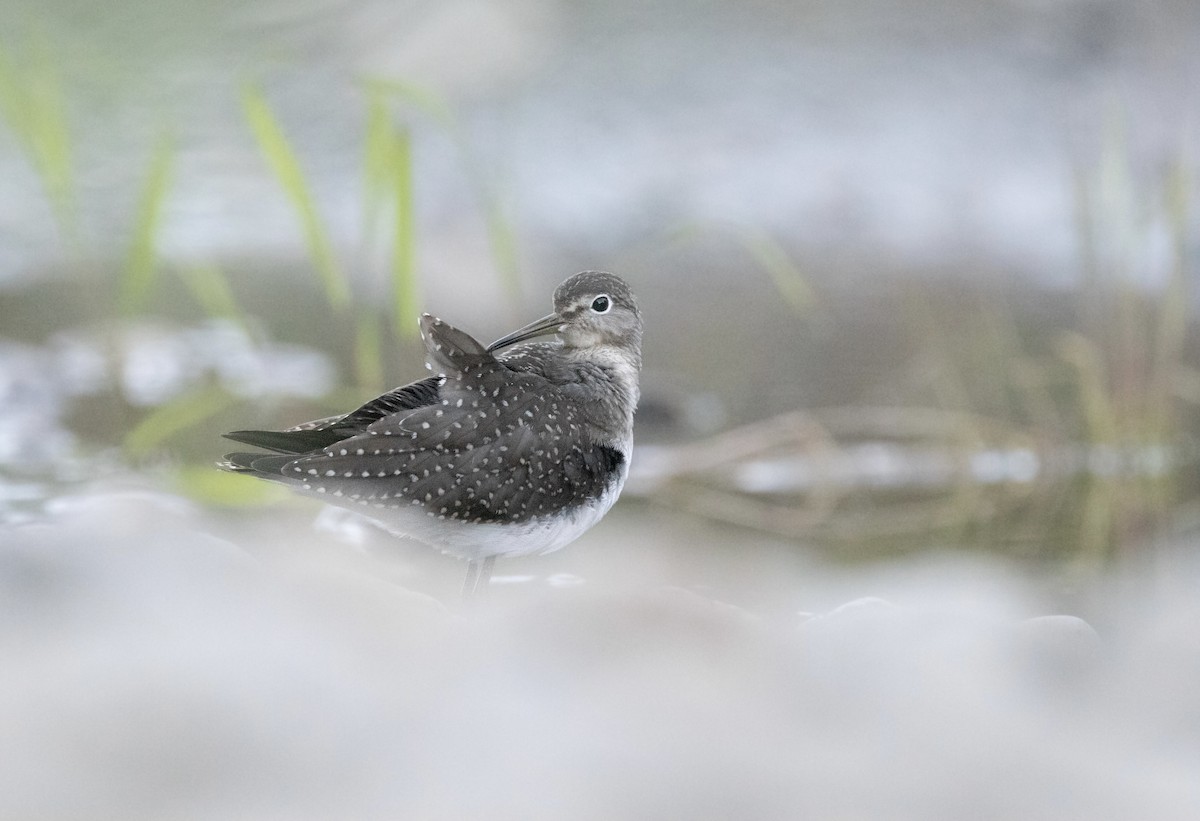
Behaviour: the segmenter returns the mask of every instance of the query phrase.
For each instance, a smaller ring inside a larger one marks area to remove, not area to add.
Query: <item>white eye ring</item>
[[[611,309],[612,301],[610,297],[606,294],[600,294],[595,297],[590,306],[592,311],[599,314],[607,313]]]

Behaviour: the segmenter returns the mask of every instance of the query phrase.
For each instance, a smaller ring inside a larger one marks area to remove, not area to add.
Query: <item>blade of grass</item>
[[[225,319],[246,327],[245,317],[233,294],[227,278],[216,264],[201,264],[186,267],[179,270],[178,274],[187,288],[206,315],[214,319]]]
[[[355,347],[355,366],[357,383],[365,390],[376,390],[383,384],[382,332],[379,320],[374,313],[360,316],[356,324]]]
[[[49,43],[43,33],[33,39],[31,98],[31,132],[42,175],[54,206],[67,233],[73,236],[75,229],[75,217],[74,213],[75,189],[70,136],[65,91]]]
[[[134,457],[144,455],[173,436],[198,424],[227,408],[233,403],[234,399],[228,392],[218,386],[206,386],[186,393],[152,411],[126,435],[123,445],[127,454]]]
[[[522,290],[517,249],[516,233],[505,211],[502,199],[484,167],[479,163],[468,141],[459,128],[453,128],[451,132],[469,181],[473,187],[477,202],[484,219],[493,261],[501,285],[515,305],[521,300]]]
[[[233,508],[248,508],[293,497],[288,490],[280,485],[225,471],[213,469],[210,465],[181,467],[175,474],[175,481],[180,491],[190,498],[203,503]]]
[[[517,249],[516,232],[506,214],[500,197],[480,180],[478,184],[478,193],[484,213],[493,262],[500,277],[502,286],[513,300],[518,300],[522,292]]]
[[[373,245],[374,234],[381,214],[390,206],[392,215],[392,241],[388,268],[392,300],[393,330],[398,339],[416,338],[418,326],[415,321],[419,304],[416,264],[416,238],[414,180],[411,136],[407,130],[394,128],[382,92],[372,86],[370,92],[364,166],[365,216],[368,249]]]
[[[350,290],[348,281],[337,261],[306,179],[295,153],[261,90],[248,85],[243,89],[242,100],[244,113],[263,155],[298,215],[311,258],[322,281],[328,302],[333,309],[342,310],[348,307],[350,302]]]
[[[141,194],[131,242],[119,283],[120,294],[119,304],[123,313],[130,315],[143,310],[155,284],[158,266],[157,241],[163,218],[164,206],[169,189],[173,160],[173,141],[168,137],[163,135],[155,149]]]
[[[409,132],[401,130],[393,133],[390,157],[391,174],[395,221],[391,270],[395,332],[399,338],[416,338],[418,331],[417,317],[419,302],[415,256],[416,238],[412,151]]]
[[[1104,353],[1091,338],[1076,332],[1064,332],[1056,345],[1056,352],[1059,358],[1075,371],[1075,382],[1083,425],[1082,434],[1086,442],[1111,444],[1119,440],[1120,425],[1108,383],[1107,370],[1104,363]]]
[[[367,115],[366,140],[364,152],[364,201],[363,205],[366,245],[368,249],[372,247],[380,218],[390,192],[389,182],[393,150],[393,130],[385,101],[377,90],[371,89]]]
[[[66,99],[61,79],[48,42],[43,35],[34,37],[30,52],[23,61],[15,59],[6,52],[0,51],[0,113],[22,145],[42,185],[60,228],[70,241],[77,242],[75,212],[75,185]]]
[[[369,78],[363,81],[368,93],[381,99],[384,95],[395,98],[420,111],[433,120],[442,128],[453,135],[458,131],[457,121],[449,105],[435,92],[417,85],[391,79]]]
[[[739,232],[739,240],[759,265],[771,278],[778,292],[795,311],[802,314],[810,312],[817,301],[815,294],[807,279],[795,264],[785,249],[767,233],[759,229],[744,229]]]
[[[1191,194],[1194,184],[1188,160],[1184,157],[1176,161],[1168,173],[1165,208],[1169,234],[1172,245],[1171,273],[1159,301],[1149,393],[1155,404],[1154,421],[1161,437],[1173,434],[1173,385],[1183,364],[1189,318],[1189,249],[1191,245]]]
[[[516,235],[494,185],[489,182],[485,169],[476,159],[473,151],[450,107],[435,93],[416,85],[388,79],[370,78],[364,82],[370,94],[394,98],[428,116],[449,136],[459,155],[468,180],[472,186],[481,212],[484,218],[493,261],[502,286],[515,303],[521,298],[521,286]]]

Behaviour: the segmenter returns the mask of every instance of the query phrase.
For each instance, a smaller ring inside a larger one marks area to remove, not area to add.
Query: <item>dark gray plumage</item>
[[[466,591],[486,583],[495,556],[550,552],[571,542],[608,512],[625,481],[632,445],[632,421],[638,398],[642,323],[635,298],[621,278],[603,272],[583,272],[568,279],[554,292],[554,312],[485,347],[467,334],[431,316],[421,317],[421,331],[434,375],[396,389],[343,416],[318,420],[284,431],[235,431],[225,436],[274,453],[231,452],[220,465],[226,469],[284,483],[368,515],[393,532],[411,536],[470,561]],[[530,338],[556,333],[555,341],[525,342]]]

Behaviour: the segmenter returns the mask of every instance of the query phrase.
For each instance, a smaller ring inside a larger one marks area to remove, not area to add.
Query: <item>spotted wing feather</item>
[[[478,360],[467,372],[448,376],[437,403],[380,419],[359,435],[290,462],[282,468],[283,478],[303,483],[310,491],[348,497],[361,503],[390,508],[418,507],[432,516],[475,522],[522,522],[598,498],[620,472],[625,457],[618,450],[589,439],[578,406],[561,400],[554,386],[539,374],[511,371],[502,362]]]
[[[316,420],[282,431],[243,430],[224,434],[225,438],[278,453],[296,455],[320,450],[364,431],[372,424],[385,417],[431,404],[437,401],[438,391],[442,382],[441,377],[433,376],[399,387],[372,400],[349,414]],[[254,454],[230,454],[225,458],[235,470],[263,470],[242,465],[246,460],[234,461],[233,456],[254,456]]]
[[[476,340],[468,334],[429,314],[424,314],[420,320],[421,334],[426,347],[431,367],[448,374],[460,373],[474,366],[496,362],[495,358]]]

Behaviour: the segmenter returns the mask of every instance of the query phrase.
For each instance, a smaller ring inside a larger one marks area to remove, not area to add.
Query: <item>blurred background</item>
[[[545,0],[414,2],[5,0],[0,10],[0,531],[9,626],[0,633],[23,676],[0,693],[14,762],[71,763],[84,780],[47,804],[41,784],[13,794],[18,817],[80,817],[81,807],[117,807],[160,817],[268,808],[313,772],[340,772],[387,748],[384,779],[413,752],[382,741],[368,725],[443,740],[437,772],[519,733],[558,751],[577,705],[561,697],[539,713],[544,664],[581,700],[591,696],[563,647],[596,646],[584,664],[615,683],[591,730],[617,715],[639,729],[563,764],[541,806],[505,777],[413,802],[406,786],[291,807],[291,817],[412,811],[458,818],[500,793],[527,818],[713,808],[744,818],[794,812],[802,795],[835,817],[906,805],[919,817],[959,817],[996,783],[947,798],[948,783],[1010,766],[1028,803],[991,803],[1016,815],[1069,792],[1058,817],[1193,817],[1200,800],[1180,774],[1199,762],[1195,605],[1200,383],[1196,290],[1200,6],[1185,0],[953,0],[653,3]],[[455,615],[459,565],[272,487],[214,470],[226,429],[280,427],[339,412],[424,374],[415,318],[430,310],[486,342],[547,312],[555,285],[582,269],[609,269],[631,281],[646,320],[645,367],[632,476],[620,504],[595,531],[555,556],[500,563],[491,621]],[[1107,690],[1088,683],[1082,716],[1048,741],[1044,708],[1005,701],[1030,683],[1005,678],[1030,647],[973,627],[1060,612],[1081,614],[1112,642]],[[942,688],[907,711],[917,755],[895,776],[877,737],[811,733],[817,714],[790,714],[792,678],[760,680],[788,657],[815,693],[852,715],[883,710],[878,673],[898,673],[894,645],[912,651],[899,672]],[[825,659],[854,686],[828,693],[777,633],[864,595],[951,615],[897,626],[885,605],[847,635],[879,653]],[[678,762],[671,797],[726,777],[739,799],[678,806],[649,789],[598,811],[566,784],[629,788],[626,770],[591,766],[645,741],[648,760]],[[646,705],[716,675],[713,692],[692,702],[717,745],[648,741],[638,717],[675,729],[696,726],[687,708],[666,718]],[[947,625],[996,652],[958,679],[943,667]],[[427,666],[365,666],[332,678],[307,663],[372,657],[386,646]],[[250,732],[260,789],[237,780],[220,760]],[[663,623],[624,668],[603,665],[620,634]],[[995,742],[987,756],[943,752],[949,724]],[[881,777],[880,803],[840,804],[856,772]],[[784,715],[807,741],[740,735]],[[478,673],[491,688],[458,716],[459,679]],[[799,764],[839,748],[845,782]],[[1108,747],[1089,742],[1115,714],[1125,732]],[[749,678],[722,680],[730,645]],[[339,614],[313,632],[312,600]],[[330,702],[329,726],[295,729]],[[763,791],[772,774],[794,778],[795,790]],[[1118,751],[1132,746],[1148,763],[1131,772]],[[753,651],[728,636],[753,621]],[[565,623],[551,639],[527,626]],[[749,776],[761,756],[781,769]],[[525,719],[494,715],[520,701]]]

